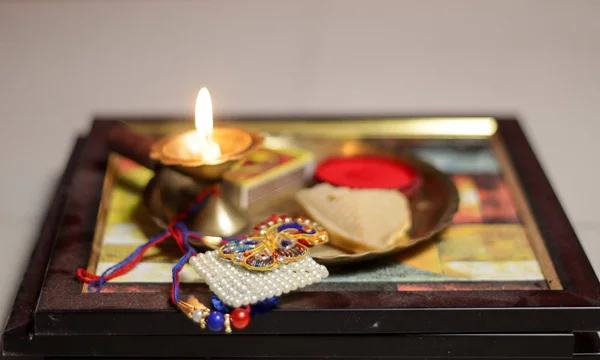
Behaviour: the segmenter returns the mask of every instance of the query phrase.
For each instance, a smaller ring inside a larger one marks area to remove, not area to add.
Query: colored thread
[[[159,235],[151,239],[145,244],[139,247],[126,258],[117,264],[113,265],[103,272],[100,276],[90,273],[84,269],[78,269],[77,274],[78,276],[83,282],[88,283],[88,290],[91,292],[101,292],[104,282],[125,274],[131,270],[140,261],[147,249],[163,241],[169,237],[169,233],[167,232]]]
[[[148,249],[164,241],[169,238],[173,238],[184,255],[179,260],[174,266],[172,270],[173,276],[173,281],[171,295],[171,300],[175,305],[178,301],[180,286],[180,281],[179,274],[190,257],[197,253],[189,243],[187,238],[191,237],[200,240],[204,239],[202,234],[189,231],[183,221],[188,219],[205,206],[210,197],[213,195],[220,196],[219,187],[212,187],[206,189],[199,194],[192,205],[186,210],[173,219],[166,231],[152,238],[142,245],[137,248],[127,257],[120,262],[108,268],[100,275],[93,274],[84,269],[77,269],[77,275],[80,280],[88,284],[88,290],[91,292],[101,292],[105,283],[110,280],[128,273],[139,263]],[[240,237],[222,239],[225,243]]]
[[[171,294],[171,300],[173,304],[177,304],[179,300],[180,284],[180,272],[191,256],[197,254],[193,247],[192,248],[188,241],[187,227],[182,223],[178,223],[174,226],[181,232],[180,241],[182,241],[184,247],[188,250],[179,260],[173,267],[172,272],[173,278]]]
[[[213,307],[216,311],[219,311],[225,313],[229,313],[234,309],[222,302],[217,296],[213,294],[211,298],[211,302]]]

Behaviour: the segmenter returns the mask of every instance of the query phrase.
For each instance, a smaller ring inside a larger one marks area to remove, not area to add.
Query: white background
[[[0,312],[10,307],[55,178],[60,174],[77,134],[87,131],[94,114],[192,114],[197,89],[208,85],[217,112],[234,114],[297,113],[466,113],[518,115],[597,271],[600,267],[598,177],[600,93],[600,1],[399,1],[304,0],[222,1],[115,1],[0,1],[0,157],[1,161],[0,234]]]

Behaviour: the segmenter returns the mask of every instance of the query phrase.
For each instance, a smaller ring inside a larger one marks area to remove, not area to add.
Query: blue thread
[[[188,237],[188,230],[186,226],[181,222],[179,222],[174,225],[174,229],[181,232],[183,242],[187,250],[186,254],[180,258],[178,262],[174,265],[172,269],[173,281],[173,299],[177,302],[179,301],[180,281],[179,276],[179,272],[187,262],[191,256],[195,254],[196,252],[193,247],[189,244]]]
[[[182,240],[184,244],[187,251],[172,268],[172,276],[173,280],[172,291],[172,297],[175,302],[179,302],[180,282],[179,273],[183,267],[187,262],[192,255],[196,254],[195,250],[189,243],[188,239],[188,235],[189,231],[187,227],[184,223],[180,221],[173,226],[173,229],[180,232],[182,236]],[[196,212],[204,206],[207,202],[210,199],[211,195],[207,195],[203,200],[191,207],[189,212],[187,218]]]
[[[225,313],[230,313],[233,309],[221,301],[217,296],[213,294],[211,298],[211,302],[213,306],[214,309],[220,312]]]
[[[271,310],[276,307],[280,300],[280,298],[278,297],[272,297],[259,302],[250,306],[251,309],[250,314],[253,315],[261,314],[269,312]]]
[[[105,282],[106,284],[106,277],[112,274],[120,269],[132,261],[148,246],[157,241],[164,236],[166,236],[167,231],[166,231],[148,240],[145,244],[140,246],[126,258],[120,262],[110,267],[103,272],[99,277],[99,279],[92,281],[88,285],[88,291],[93,292],[100,292],[102,289]]]
[[[212,194],[207,194],[201,201],[197,203],[192,205],[188,210],[188,214],[186,216],[187,220],[188,219],[193,215],[203,208],[210,198],[211,198]]]
[[[271,297],[273,298],[266,299],[265,302],[270,308],[273,308],[277,306],[280,302],[280,297]]]
[[[251,305],[250,306],[250,314],[254,315],[266,313],[273,309],[278,305],[280,301],[280,297],[272,297],[256,303]],[[211,302],[215,310],[224,313],[230,313],[234,309],[221,301],[217,296],[213,294],[211,298]]]

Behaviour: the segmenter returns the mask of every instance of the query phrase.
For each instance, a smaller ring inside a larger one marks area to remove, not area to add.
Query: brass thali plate
[[[322,139],[304,136],[273,134],[265,134],[265,147],[298,147],[314,152],[317,163],[329,156],[351,156],[369,153],[378,153],[388,156],[393,156],[414,166],[422,176],[422,185],[419,191],[409,198],[412,217],[412,227],[407,236],[392,247],[360,253],[350,253],[328,244],[318,246],[311,248],[311,256],[317,261],[325,265],[340,265],[371,260],[386,256],[393,255],[433,238],[451,223],[458,208],[458,192],[450,178],[429,164],[406,154],[391,154],[377,147],[377,142],[351,139]],[[189,206],[190,199],[194,198],[193,194],[198,193],[202,188],[188,177],[164,167],[147,186],[144,196],[144,202],[154,222],[161,228],[166,228],[169,219],[175,214]],[[273,214],[287,214],[291,216],[304,215],[293,195],[299,189],[291,189],[287,194],[252,205],[244,212],[250,225],[259,223]],[[160,193],[178,193],[184,195],[164,197]],[[208,248],[218,248],[218,240],[209,244]],[[206,245],[202,243],[193,243],[200,249],[206,249]],[[191,230],[196,230],[191,223]]]

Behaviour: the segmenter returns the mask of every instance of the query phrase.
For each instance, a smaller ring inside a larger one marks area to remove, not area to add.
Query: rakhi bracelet
[[[178,307],[190,318],[204,328],[214,331],[224,330],[230,334],[232,326],[238,329],[244,328],[248,325],[252,309],[264,309],[269,310],[275,307],[281,295],[315,283],[328,276],[328,270],[314,261],[309,255],[310,247],[324,243],[328,240],[328,234],[319,224],[303,217],[294,218],[283,215],[274,215],[259,225],[245,238],[226,242],[217,250],[191,256],[188,262],[204,280],[214,293],[212,300],[215,311],[211,311],[194,297],[189,297],[187,301],[179,302]]]
[[[105,283],[130,271],[139,263],[147,250],[169,238],[173,238],[184,254],[172,268],[173,279],[171,291],[171,302],[202,328],[207,328],[212,331],[224,331],[231,334],[232,328],[241,329],[247,327],[253,314],[269,311],[276,306],[281,295],[320,281],[329,275],[327,269],[323,266],[316,263],[309,255],[310,247],[328,242],[328,234],[319,224],[303,217],[294,218],[283,215],[274,215],[262,223],[257,225],[249,235],[230,238],[221,238],[211,237],[212,241],[219,238],[222,245],[219,249],[198,254],[188,241],[190,237],[204,241],[204,235],[189,231],[184,221],[201,209],[210,197],[219,195],[218,188],[206,188],[196,199],[193,205],[185,212],[176,217],[167,230],[140,246],[125,259],[109,268],[100,275],[91,274],[84,269],[79,269],[76,274],[80,280],[88,284],[88,291],[97,293],[101,292]],[[215,295],[212,302],[215,310],[211,310],[191,295],[185,301],[179,300],[180,290],[180,273],[186,263],[190,264],[203,279]]]

